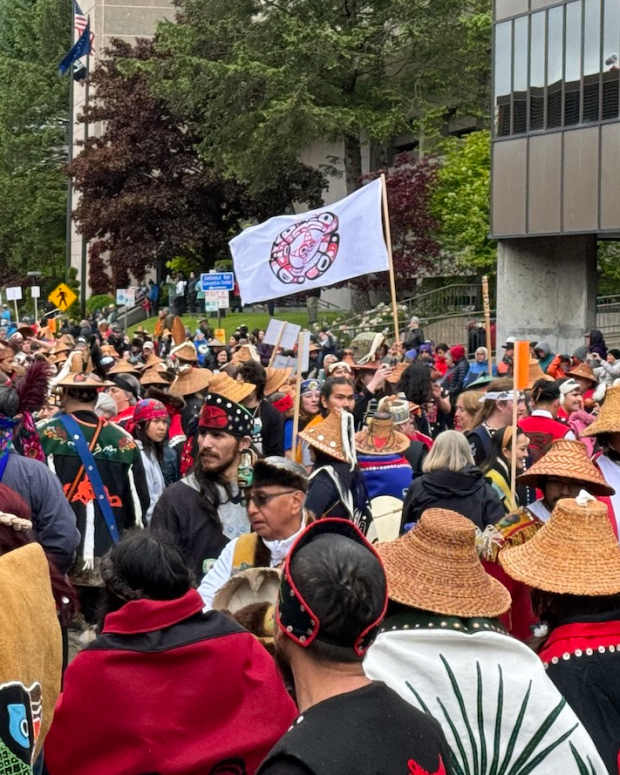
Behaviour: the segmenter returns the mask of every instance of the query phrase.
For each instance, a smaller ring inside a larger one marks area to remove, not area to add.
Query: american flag
[[[73,0],[74,18],[74,27],[76,31],[79,38],[87,26],[88,20],[86,16],[81,9],[76,0]],[[91,49],[94,38],[94,35],[91,31],[90,39],[91,45]]]

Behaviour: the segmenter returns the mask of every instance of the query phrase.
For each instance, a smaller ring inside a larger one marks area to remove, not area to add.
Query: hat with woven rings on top
[[[411,607],[451,616],[493,618],[507,611],[511,605],[511,598],[507,589],[497,580],[487,573],[481,563],[476,547],[476,528],[473,522],[460,514],[446,509],[431,508],[424,511],[417,525],[404,535],[394,541],[377,544],[377,550],[383,562],[388,580],[388,591],[390,599]]]
[[[558,501],[548,521],[530,540],[519,546],[504,548],[499,554],[499,560],[503,568],[509,576],[532,587],[552,593],[586,596],[606,596],[620,593],[620,547],[611,526],[606,505],[587,496],[582,500],[581,494],[577,499],[562,499]]]
[[[605,398],[598,415],[595,421],[588,427],[581,432],[581,436],[594,436],[599,434],[608,433],[620,432],[620,385],[608,387],[605,394]]]
[[[593,495],[609,496],[614,494],[616,490],[607,483],[599,470],[589,458],[587,449],[581,441],[560,439],[554,441],[548,451],[533,465],[517,478],[518,484],[534,487],[541,487],[544,479],[548,477],[552,477],[577,481],[583,484],[584,489]]]

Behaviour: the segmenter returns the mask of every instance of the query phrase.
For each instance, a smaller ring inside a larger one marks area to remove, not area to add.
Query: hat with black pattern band
[[[372,643],[385,614],[388,602],[387,581],[385,585],[385,596],[380,614],[376,619],[359,633],[353,633],[349,639],[334,639],[321,630],[321,622],[302,595],[292,575],[291,564],[296,553],[302,548],[321,535],[332,534],[340,535],[350,539],[363,546],[374,555],[382,569],[380,556],[355,525],[346,519],[334,518],[325,518],[312,523],[300,534],[291,548],[286,558],[282,573],[278,606],[276,610],[276,619],[278,626],[283,633],[301,647],[306,648],[316,640],[332,645],[353,649],[358,656],[363,656]]]
[[[207,393],[199,418],[199,429],[206,430],[219,430],[240,438],[246,436],[251,436],[253,431],[254,419],[251,413],[243,406],[221,395],[213,393]]]

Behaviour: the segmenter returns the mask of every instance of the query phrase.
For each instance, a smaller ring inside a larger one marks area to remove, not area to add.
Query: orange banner
[[[529,381],[529,372],[530,348],[529,341],[516,341],[514,345],[514,356],[513,360],[514,368],[514,381],[515,389],[520,390],[527,388]]]

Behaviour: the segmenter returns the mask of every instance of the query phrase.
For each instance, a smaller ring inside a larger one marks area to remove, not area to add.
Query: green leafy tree
[[[434,112],[444,120],[447,106],[480,112],[486,102],[486,76],[470,65],[473,49],[481,42],[479,10],[483,0],[376,0],[372,3],[355,0],[180,0],[177,23],[163,22],[158,29],[158,47],[171,55],[151,68],[153,84],[178,114],[193,118],[203,138],[200,149],[205,158],[228,174],[248,183],[253,193],[277,182],[282,170],[296,165],[300,152],[315,141],[344,140],[344,169],[348,191],[358,187],[361,176],[361,138],[367,138],[373,147],[388,146],[395,135],[410,133],[419,119]]]
[[[470,133],[463,139],[451,138],[444,143],[442,164],[437,177],[437,184],[432,197],[431,210],[440,224],[438,236],[444,252],[452,255],[461,267],[494,273],[496,260],[496,242],[489,238],[490,146],[490,134],[485,131]]]
[[[65,255],[66,178],[64,172],[66,161],[66,131],[69,113],[69,80],[58,77],[57,64],[71,45],[71,0],[0,0],[0,199],[2,206],[0,217],[0,269],[5,280],[21,281],[28,270],[39,270],[49,277],[63,280]]]

